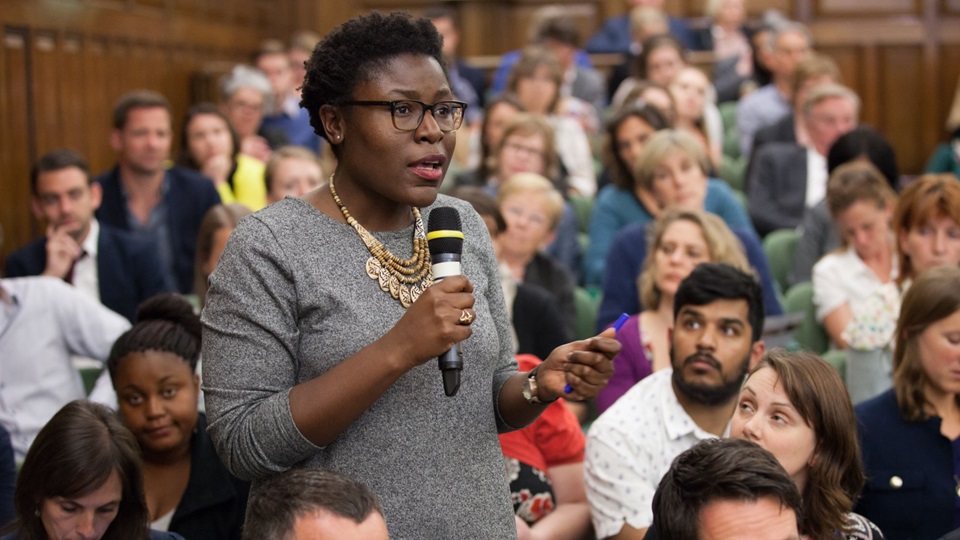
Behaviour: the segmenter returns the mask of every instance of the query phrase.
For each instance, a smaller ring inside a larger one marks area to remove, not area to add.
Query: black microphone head
[[[452,253],[458,255],[462,253],[463,238],[462,225],[459,213],[454,207],[439,207],[432,210],[429,216],[427,238],[431,257],[441,253]]]

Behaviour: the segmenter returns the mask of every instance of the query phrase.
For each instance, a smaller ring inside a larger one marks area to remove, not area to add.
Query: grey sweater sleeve
[[[297,288],[284,254],[267,226],[254,216],[241,222],[232,235],[211,279],[203,320],[204,393],[210,422],[208,429],[220,456],[229,470],[239,477],[252,480],[281,472],[316,453],[320,449],[302,435],[294,424],[289,404],[289,390],[296,385],[298,362],[295,356],[299,334],[296,322]]]

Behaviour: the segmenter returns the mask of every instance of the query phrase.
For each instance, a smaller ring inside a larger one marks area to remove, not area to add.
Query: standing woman
[[[117,396],[120,416],[125,426],[134,434],[143,456],[144,486],[151,525],[154,529],[175,532],[189,539],[239,540],[250,485],[231,475],[222,464],[207,433],[205,415],[198,413],[200,379],[196,371],[200,352],[201,324],[191,305],[178,295],[157,295],[146,301],[138,308],[136,324],[117,339],[107,360],[107,368]]]
[[[189,108],[182,128],[180,164],[199,171],[212,180],[224,205],[237,201],[255,211],[266,205],[266,186],[264,180],[264,162],[240,152],[240,140],[222,110],[211,103],[201,103]]]
[[[924,272],[914,282],[904,296],[897,326],[893,362],[893,389],[857,406],[856,411],[863,455],[868,482],[856,510],[877,523],[890,538],[937,538],[960,526],[960,460],[960,370],[960,270],[955,266],[944,266]]]
[[[455,101],[443,64],[440,37],[429,20],[375,13],[350,20],[326,36],[308,62],[302,102],[317,133],[329,141],[339,162],[327,188],[280,201],[238,224],[211,279],[204,314],[204,380],[210,433],[228,469],[254,483],[294,467],[325,467],[345,473],[367,484],[381,498],[391,538],[511,538],[516,534],[497,434],[529,423],[570,384],[573,399],[591,399],[607,381],[618,345],[612,338],[598,337],[558,347],[534,373],[518,373],[494,254],[483,222],[467,203],[438,194],[463,116],[463,103]],[[442,205],[456,208],[464,224],[463,274],[432,283],[424,229],[431,212]],[[461,388],[454,397],[445,397],[435,359],[460,341],[464,357]]]

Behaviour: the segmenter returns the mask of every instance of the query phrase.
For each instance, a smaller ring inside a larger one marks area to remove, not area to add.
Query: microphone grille
[[[462,232],[462,225],[459,213],[455,208],[449,207],[439,207],[432,210],[429,215],[428,222],[428,244],[431,255],[435,255],[439,253],[453,253],[458,254],[462,253],[462,249],[463,239],[459,237],[441,236],[435,238],[431,238],[432,233],[436,233],[442,231],[451,231]]]

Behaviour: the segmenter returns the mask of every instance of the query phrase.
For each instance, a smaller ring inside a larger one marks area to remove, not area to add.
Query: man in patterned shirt
[[[653,521],[651,502],[658,484],[675,457],[701,440],[722,436],[726,432],[744,376],[763,354],[766,347],[760,339],[764,314],[761,288],[753,276],[725,264],[705,263],[698,266],[680,285],[675,296],[674,312],[675,322],[670,336],[672,368],[661,370],[641,381],[625,394],[593,424],[588,435],[585,466],[586,489],[597,537],[621,540],[641,539]]]

